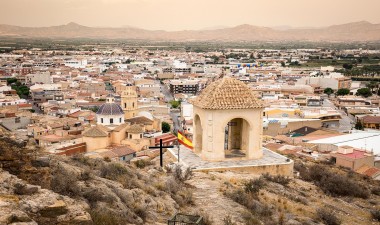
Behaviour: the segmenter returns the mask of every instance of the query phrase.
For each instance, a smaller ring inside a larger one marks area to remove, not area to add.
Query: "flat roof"
[[[309,142],[307,143],[320,144],[330,144],[338,146],[343,146],[347,145],[353,147],[357,149],[365,149],[368,151],[372,151],[376,155],[380,155],[380,132],[357,132],[359,133],[354,133],[332,137],[315,140]]]

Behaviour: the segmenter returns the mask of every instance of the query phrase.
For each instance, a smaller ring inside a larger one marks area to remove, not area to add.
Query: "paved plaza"
[[[234,158],[226,159],[225,161],[215,162],[204,161],[196,154],[191,150],[181,145],[180,148],[180,162],[186,166],[188,166],[194,170],[214,169],[221,168],[226,168],[249,167],[262,166],[279,165],[283,165],[292,163],[292,161],[284,156],[269,150],[263,147],[263,157],[260,159],[253,159],[249,160],[242,158]],[[178,147],[173,149],[167,149],[177,160],[178,158]]]

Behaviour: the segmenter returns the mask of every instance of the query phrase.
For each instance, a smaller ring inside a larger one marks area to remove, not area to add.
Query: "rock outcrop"
[[[69,197],[57,194],[50,190],[43,189],[39,186],[29,184],[6,171],[0,169],[0,224],[10,224],[35,225],[39,224],[76,225],[89,225],[93,224],[90,214],[85,210],[90,207],[84,202],[79,202]]]

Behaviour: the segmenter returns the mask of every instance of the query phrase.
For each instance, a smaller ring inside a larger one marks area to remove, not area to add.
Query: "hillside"
[[[300,177],[292,178],[265,175],[260,177],[246,173],[224,172],[192,172],[175,167],[165,171],[158,167],[158,158],[126,164],[82,157],[73,158],[44,155],[41,149],[37,148],[31,143],[20,143],[7,137],[0,137],[0,144],[0,207],[0,224],[20,224],[29,225],[42,224],[69,225],[156,224],[166,224],[167,220],[177,212],[202,215],[205,219],[205,225],[216,224],[283,224],[292,225],[311,224],[379,224],[374,218],[380,219],[380,183],[339,168],[313,162],[302,162],[296,159],[296,170],[300,173]]]
[[[357,22],[320,28],[278,29],[273,28],[256,26],[245,24],[234,27],[204,30],[194,30],[172,31],[171,32],[160,30],[151,31],[132,27],[110,28],[100,28],[83,26],[75,23],[70,23],[65,25],[46,27],[23,27],[7,25],[0,25],[0,37],[46,38],[65,38],[69,39],[74,38],[111,39],[132,39],[162,41],[251,41],[312,41],[316,42],[323,41],[341,42],[370,41],[380,41],[380,24],[372,24],[365,21]]]

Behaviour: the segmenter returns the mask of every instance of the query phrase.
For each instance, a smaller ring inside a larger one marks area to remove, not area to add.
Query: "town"
[[[190,48],[141,47],[120,45],[95,45],[54,50],[41,48],[5,49],[0,55],[0,132],[19,143],[35,146],[43,157],[66,157],[83,160],[98,160],[136,165],[139,169],[155,164],[153,160],[163,157],[166,170],[177,162],[194,171],[182,171],[184,181],[190,173],[223,174],[227,171],[246,174],[265,174],[267,180],[277,182],[287,187],[290,177],[313,180],[317,178],[306,178],[305,162],[312,162],[317,164],[308,169],[321,170],[318,163],[333,166],[374,182],[380,179],[380,97],[380,50],[319,48],[279,49],[222,48],[213,50],[194,51]],[[332,195],[368,198],[369,194],[352,186],[353,194],[334,191],[322,186],[323,191]],[[339,224],[337,218],[320,209],[317,213],[325,224]],[[241,221],[241,217],[232,215],[221,218],[214,218],[218,223],[233,224],[232,220]],[[144,208],[139,210],[133,223],[140,223],[149,221]],[[301,204],[308,205],[307,200],[287,194],[289,198]],[[314,224],[310,221],[293,219],[291,224]],[[265,212],[258,213],[265,225],[272,221],[265,217]],[[237,203],[250,207],[245,199],[236,199]],[[372,187],[372,193],[379,195],[379,186]],[[252,218],[244,224],[259,224]],[[354,224],[369,224],[361,218]],[[166,153],[161,156],[159,146],[163,146]],[[227,196],[234,199],[234,193],[227,190]],[[371,211],[374,217],[379,218],[379,211]],[[328,171],[324,171],[327,180],[318,182],[329,182]],[[185,216],[177,213],[173,220]],[[183,198],[180,208],[187,204]],[[117,174],[109,174],[102,177],[108,178]],[[351,181],[344,181],[344,185],[351,185]],[[60,189],[61,194],[70,194],[73,190],[67,193]],[[371,189],[372,185],[358,188]],[[277,222],[284,219],[279,214]],[[272,216],[271,210],[263,208]],[[93,219],[100,215],[92,213]],[[203,222],[208,218],[203,214]],[[114,222],[100,224],[119,224]],[[76,181],[66,180],[69,184]]]

